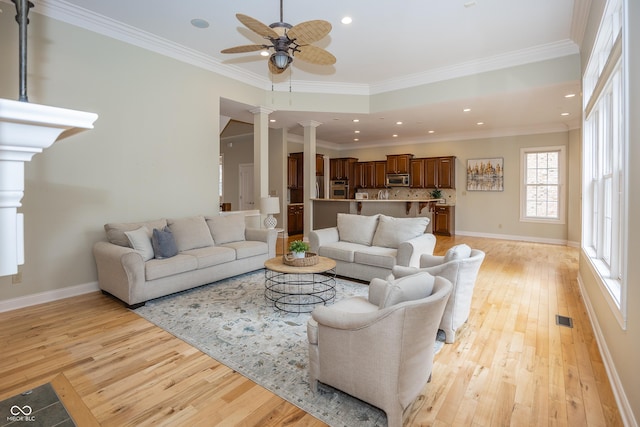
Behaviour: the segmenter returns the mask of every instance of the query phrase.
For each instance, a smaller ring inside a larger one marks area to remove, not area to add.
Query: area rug
[[[387,426],[385,412],[340,391],[321,384],[317,395],[310,391],[307,376],[308,346],[306,326],[310,313],[290,314],[277,311],[264,298],[264,269],[147,302],[145,306],[138,308],[135,312],[156,325],[176,336],[331,426],[362,427]],[[366,296],[369,290],[366,285],[337,278],[336,283],[336,301],[346,297],[361,295]],[[443,346],[444,335],[440,330],[436,347],[436,352]]]

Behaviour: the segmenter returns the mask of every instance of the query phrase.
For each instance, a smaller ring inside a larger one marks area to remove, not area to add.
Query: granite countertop
[[[443,199],[432,199],[434,198],[426,199],[419,198],[411,199],[333,199],[315,198],[310,199],[313,201],[342,202],[400,202],[436,202]]]

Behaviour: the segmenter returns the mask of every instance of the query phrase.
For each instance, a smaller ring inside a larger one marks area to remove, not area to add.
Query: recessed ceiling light
[[[392,137],[394,137],[394,138],[399,136],[397,134],[393,134]]]
[[[341,21],[343,24],[351,24],[352,22],[352,18],[348,16],[346,16],[342,18]]]
[[[470,1],[469,1],[465,3],[464,2],[464,7],[467,8],[475,6],[478,3],[474,0]]]
[[[354,124],[355,123],[358,123],[359,121],[359,119],[353,119]]]
[[[404,123],[402,121],[398,121],[397,120],[396,125],[401,125]]]
[[[477,122],[477,125],[484,125],[484,122]]]
[[[561,116],[568,116],[571,114],[568,112],[565,112],[561,113]]]
[[[464,107],[463,112],[469,112],[472,110],[469,108],[465,108]]]
[[[353,140],[357,142],[358,140],[359,142],[359,138],[354,138]]]
[[[210,27],[209,26],[209,22],[206,21],[206,20],[198,18],[195,18],[190,21],[191,23],[194,27],[202,29]]]
[[[433,130],[429,130],[428,133],[431,134],[435,133],[435,131]]]
[[[276,119],[270,119],[269,121],[273,123],[276,122]]]
[[[359,130],[355,130],[354,133],[358,134],[361,132]]]
[[[575,94],[573,93],[571,93],[566,95],[565,94],[565,98],[570,98],[575,97]]]

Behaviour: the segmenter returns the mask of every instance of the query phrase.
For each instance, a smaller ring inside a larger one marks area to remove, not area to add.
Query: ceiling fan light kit
[[[268,26],[253,18],[242,14],[236,14],[237,19],[247,28],[269,41],[271,44],[242,45],[222,50],[221,53],[243,53],[261,50],[273,50],[268,62],[268,69],[273,74],[280,74],[286,70],[296,57],[306,62],[319,65],[334,65],[337,59],[329,52],[311,44],[325,37],[330,32],[332,27],[329,22],[322,20],[307,21],[293,26],[283,21],[283,11],[282,0],[280,0],[280,21]]]

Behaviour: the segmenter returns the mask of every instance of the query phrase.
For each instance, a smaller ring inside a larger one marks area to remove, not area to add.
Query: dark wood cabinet
[[[401,154],[397,155],[387,155],[387,160],[386,164],[387,168],[387,173],[398,174],[404,174],[409,173],[410,161],[413,156],[412,154]]]
[[[348,180],[352,177],[353,171],[353,165],[357,162],[357,158],[335,158],[330,160],[330,180]]]
[[[316,176],[324,176],[324,156],[321,154],[316,154]]]
[[[455,206],[443,206],[435,205],[433,213],[433,225],[432,229],[434,234],[442,235],[451,236],[455,234]]]
[[[410,187],[415,188],[425,188],[425,174],[424,159],[412,159],[410,162]]]
[[[455,188],[455,157],[433,157],[429,158],[412,159],[410,165],[410,186],[413,188]]]
[[[373,181],[374,179],[373,186],[375,188],[382,188],[386,187],[386,183],[387,163],[386,161],[375,161],[374,164]]]
[[[298,188],[298,174],[297,170],[298,164],[296,156],[288,156],[288,163],[287,184],[288,188],[293,189]]]
[[[287,230],[289,235],[303,234],[304,228],[304,205],[289,205],[287,217],[288,221],[287,225],[288,229]]]

